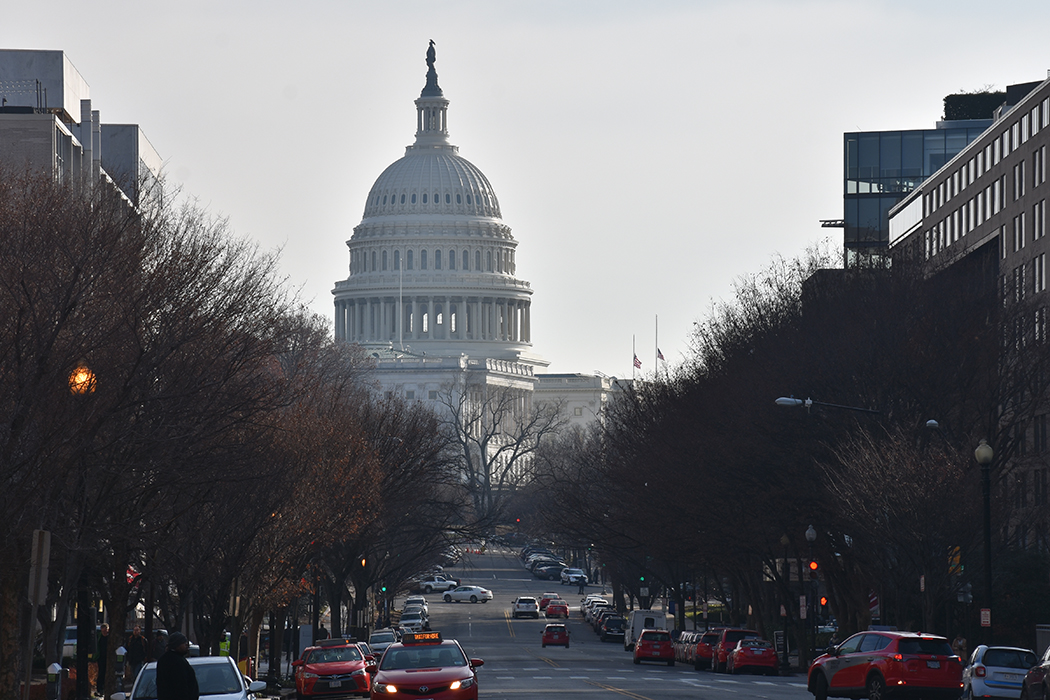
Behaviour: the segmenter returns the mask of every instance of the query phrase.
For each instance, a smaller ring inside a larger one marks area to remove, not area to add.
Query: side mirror
[[[303,661],[301,659],[297,659],[292,661],[292,666],[295,667],[301,666],[303,665]]]
[[[829,645],[825,650],[825,654],[833,656],[838,656],[838,650],[837,646]]]
[[[256,693],[264,691],[267,687],[267,683],[264,681],[252,681],[249,685],[248,690],[252,693]]]
[[[366,672],[370,674],[370,675],[374,675],[377,671],[377,665],[373,663],[374,664],[370,664],[365,667]]]
[[[484,665],[484,661],[482,659],[476,658],[472,658],[470,661],[471,666],[475,667],[479,667],[483,665]]]

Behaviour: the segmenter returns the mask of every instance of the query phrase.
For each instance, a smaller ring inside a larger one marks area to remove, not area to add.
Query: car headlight
[[[358,669],[354,671],[349,675],[353,676],[360,676],[365,674],[365,670],[362,668],[363,669]]]
[[[470,687],[474,685],[475,679],[473,677],[461,680],[452,682],[450,686],[451,690],[461,689],[465,689]]]
[[[395,685],[388,684],[381,687],[381,692],[391,693],[392,694],[397,693],[397,689]]]
[[[304,672],[303,677],[306,678],[313,678],[315,679],[320,677],[318,674],[309,672]]]

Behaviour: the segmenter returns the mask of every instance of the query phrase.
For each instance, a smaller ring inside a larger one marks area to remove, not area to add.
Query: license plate
[[[332,688],[336,688],[341,687],[341,680],[333,680],[329,682],[329,687]]]
[[[1023,677],[1019,674],[1006,673],[1001,675],[1005,680],[1012,681],[1016,681],[1021,679]]]
[[[938,661],[927,661],[927,667],[930,668],[940,668],[941,666],[940,662]]]
[[[655,650],[651,652],[651,655],[656,656],[660,655],[660,651],[656,650]]]

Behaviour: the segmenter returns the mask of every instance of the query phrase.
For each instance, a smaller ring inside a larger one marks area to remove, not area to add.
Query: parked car
[[[417,584],[416,588],[426,594],[436,591],[446,591],[454,589],[459,586],[459,580],[447,577],[439,574],[425,578]]]
[[[560,578],[562,585],[570,584],[573,585],[578,585],[581,578],[586,586],[588,582],[588,578],[585,572],[579,568],[564,568],[560,573]]]
[[[673,645],[675,653],[675,660],[679,663],[692,664],[697,641],[703,633],[703,630],[687,630],[681,632],[677,638],[673,640]]]
[[[745,638],[738,641],[737,646],[728,654],[727,669],[729,673],[736,674],[745,670],[760,671],[770,675],[777,675],[779,664],[772,642],[764,639]]]
[[[409,595],[405,600],[404,606],[406,607],[410,605],[420,605],[423,609],[425,613],[429,614],[428,603],[425,595]]]
[[[398,640],[397,633],[393,630],[388,628],[374,631],[369,637],[368,644],[376,655],[381,655],[385,649]]]
[[[547,624],[541,634],[541,646],[544,648],[549,645],[562,645],[569,648],[569,631],[565,624]]]
[[[539,598],[539,608],[542,612],[551,600],[559,599],[559,594],[551,592],[542,594]]]
[[[717,628],[711,630],[705,631],[699,638],[696,643],[695,649],[692,654],[693,660],[694,670],[711,669],[714,649],[718,642],[723,628]]]
[[[599,634],[602,642],[611,641],[622,641],[626,624],[626,618],[619,615],[615,615],[604,618]]]
[[[756,631],[736,628],[726,628],[720,631],[719,639],[712,649],[711,667],[716,673],[726,673],[729,654],[741,639],[750,638],[758,639],[762,636]]]
[[[970,699],[977,697],[1021,698],[1023,685],[1028,670],[1038,665],[1039,661],[1032,650],[1022,648],[980,645],[975,649],[962,672],[963,698]],[[1027,698],[1045,697],[1045,693],[1036,694],[1029,690]]]
[[[254,700],[256,694],[265,690],[267,684],[262,681],[252,681],[243,676],[232,658],[227,656],[188,657],[189,662],[195,673],[201,697],[209,696],[210,700]],[[130,693],[118,692],[110,696],[110,700],[152,700],[157,698],[156,681],[156,662],[149,662],[143,668],[135,680]],[[344,696],[350,693],[343,691]]]
[[[533,617],[538,619],[540,615],[539,611],[538,602],[534,597],[523,596],[516,599],[512,602],[512,616],[515,620],[520,617]]]
[[[552,618],[562,617],[567,619],[569,614],[568,611],[568,605],[566,601],[558,599],[549,602],[545,609],[545,617]]]
[[[461,586],[444,594],[443,598],[446,603],[451,602],[468,602],[475,603],[479,602],[486,603],[494,598],[492,591],[478,586],[467,585],[469,586]]]
[[[1050,647],[1048,647],[1034,666],[1028,670],[1023,681],[1021,697],[1027,700],[1035,700],[1039,698],[1050,698]]]
[[[669,666],[674,666],[675,662],[673,646],[671,640],[670,634],[667,630],[643,629],[636,642],[633,652],[633,660],[635,664],[639,664],[643,661],[663,661]]]
[[[533,569],[533,574],[537,579],[553,581],[559,580],[565,567],[561,564],[550,564],[539,566]]]
[[[824,700],[828,697],[885,697],[888,692],[899,693],[903,690],[925,698],[957,699],[962,691],[962,664],[945,638],[920,633],[881,631],[866,631],[854,635],[814,660],[809,669],[807,687],[817,700]]]

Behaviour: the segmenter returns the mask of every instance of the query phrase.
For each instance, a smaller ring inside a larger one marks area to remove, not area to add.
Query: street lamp
[[[990,475],[990,467],[994,457],[994,449],[982,438],[974,453],[976,460],[981,468],[983,496],[984,561],[985,575],[985,602],[990,614],[993,596],[992,590],[991,543]],[[993,636],[990,618],[987,636],[987,644],[992,644]]]
[[[95,613],[90,600],[86,572],[82,570],[78,579],[76,595],[77,623],[76,669],[77,675],[75,694],[78,700],[87,700],[91,695],[88,675],[89,659],[95,632]],[[94,372],[87,366],[86,361],[81,360],[69,375],[68,382],[69,392],[75,396],[85,396],[94,393],[97,384]],[[84,476],[81,469],[81,480]]]

